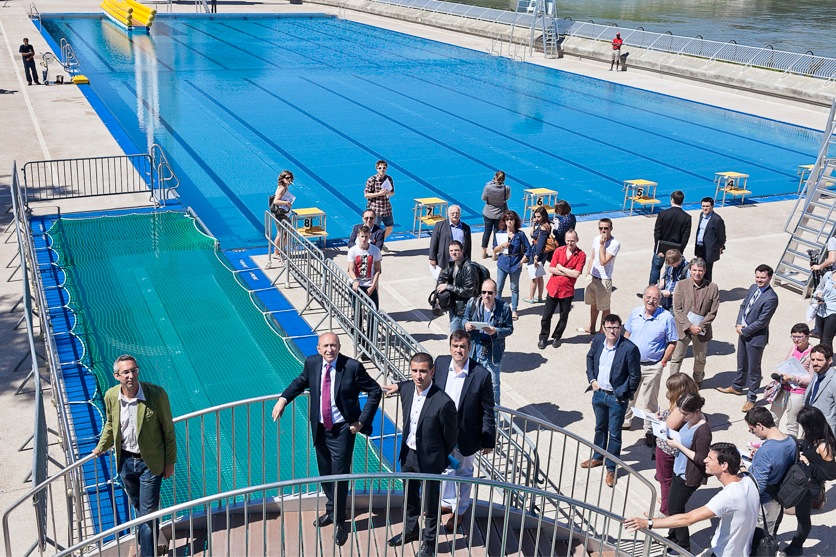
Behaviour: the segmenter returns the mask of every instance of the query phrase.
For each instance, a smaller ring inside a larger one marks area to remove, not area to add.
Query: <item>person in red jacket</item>
[[[612,42],[612,49],[611,64],[610,71],[612,71],[614,65],[617,69],[620,63],[621,49],[623,43],[623,39],[621,39],[620,33],[617,33],[615,37]]]

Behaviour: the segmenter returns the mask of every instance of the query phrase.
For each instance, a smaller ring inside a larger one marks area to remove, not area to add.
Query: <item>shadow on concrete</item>
[[[502,373],[510,373],[525,372],[535,370],[547,362],[545,358],[538,353],[505,352],[502,361]]]
[[[449,327],[446,317],[442,316],[437,318],[433,315],[431,309],[415,309],[396,312],[387,312],[392,319],[399,323],[405,323],[409,322],[420,323],[425,323],[429,326],[430,321],[438,319],[442,321],[439,322],[442,327]]]
[[[429,333],[414,333],[411,335],[416,341],[420,342],[435,341],[439,341],[447,339],[448,335],[444,334],[428,332]]]
[[[748,286],[746,287],[740,287],[734,288],[730,290],[720,290],[719,295],[721,303],[726,302],[739,300],[743,300],[748,291]]]
[[[559,406],[552,403],[537,403],[520,407],[518,411],[524,413],[543,419],[559,427],[565,428],[569,425],[582,420],[584,415],[581,412],[573,410],[569,411],[561,411]],[[527,432],[536,429],[536,424],[528,424],[527,428],[525,420],[518,420],[516,424]]]

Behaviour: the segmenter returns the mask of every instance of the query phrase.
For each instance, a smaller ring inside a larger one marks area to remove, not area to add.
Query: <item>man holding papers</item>
[[[712,323],[716,317],[719,306],[719,288],[706,277],[706,263],[702,258],[696,257],[690,263],[690,277],[677,283],[673,295],[673,313],[679,335],[671,360],[670,374],[679,372],[689,344],[693,344],[694,360],[693,378],[700,387],[704,379],[708,343],[712,337]]]

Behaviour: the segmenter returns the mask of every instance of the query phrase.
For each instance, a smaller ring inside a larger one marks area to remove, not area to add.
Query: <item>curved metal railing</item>
[[[306,478],[237,489],[172,506],[99,533],[62,551],[58,555],[127,554],[134,539],[129,532],[141,524],[153,521],[163,521],[164,539],[154,537],[155,545],[166,545],[169,554],[224,554],[335,555],[339,550],[329,530],[311,528],[304,522],[324,511],[323,478]],[[449,535],[442,534],[436,541],[435,551],[439,552],[443,543],[469,554],[476,548],[479,553],[509,555],[602,554],[623,551],[635,555],[650,555],[670,548],[685,556],[689,554],[651,531],[626,532],[622,517],[580,501],[534,488],[517,486],[488,480],[455,478],[455,484],[471,484],[474,503],[471,510]],[[397,554],[403,549],[391,550],[377,541],[399,531],[405,497],[399,493],[401,484],[407,492],[412,489],[436,489],[441,476],[424,474],[355,474],[329,477],[329,482],[349,483],[349,539],[346,547],[350,554],[376,555]],[[535,514],[509,509],[507,503],[512,496],[534,501],[541,512]],[[421,514],[441,513],[440,505],[428,509],[422,500]],[[304,486],[311,486],[317,495],[309,497],[298,496]],[[582,522],[563,520],[564,516],[585,518]],[[592,522],[600,526],[592,531],[588,527]],[[235,541],[234,529],[241,533]],[[384,536],[374,534],[381,529]]]

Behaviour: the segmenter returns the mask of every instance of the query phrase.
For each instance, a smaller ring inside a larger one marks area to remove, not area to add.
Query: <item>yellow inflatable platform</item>
[[[154,10],[134,0],[103,0],[101,7],[105,15],[112,21],[127,31],[140,30],[149,31],[157,12]]]

